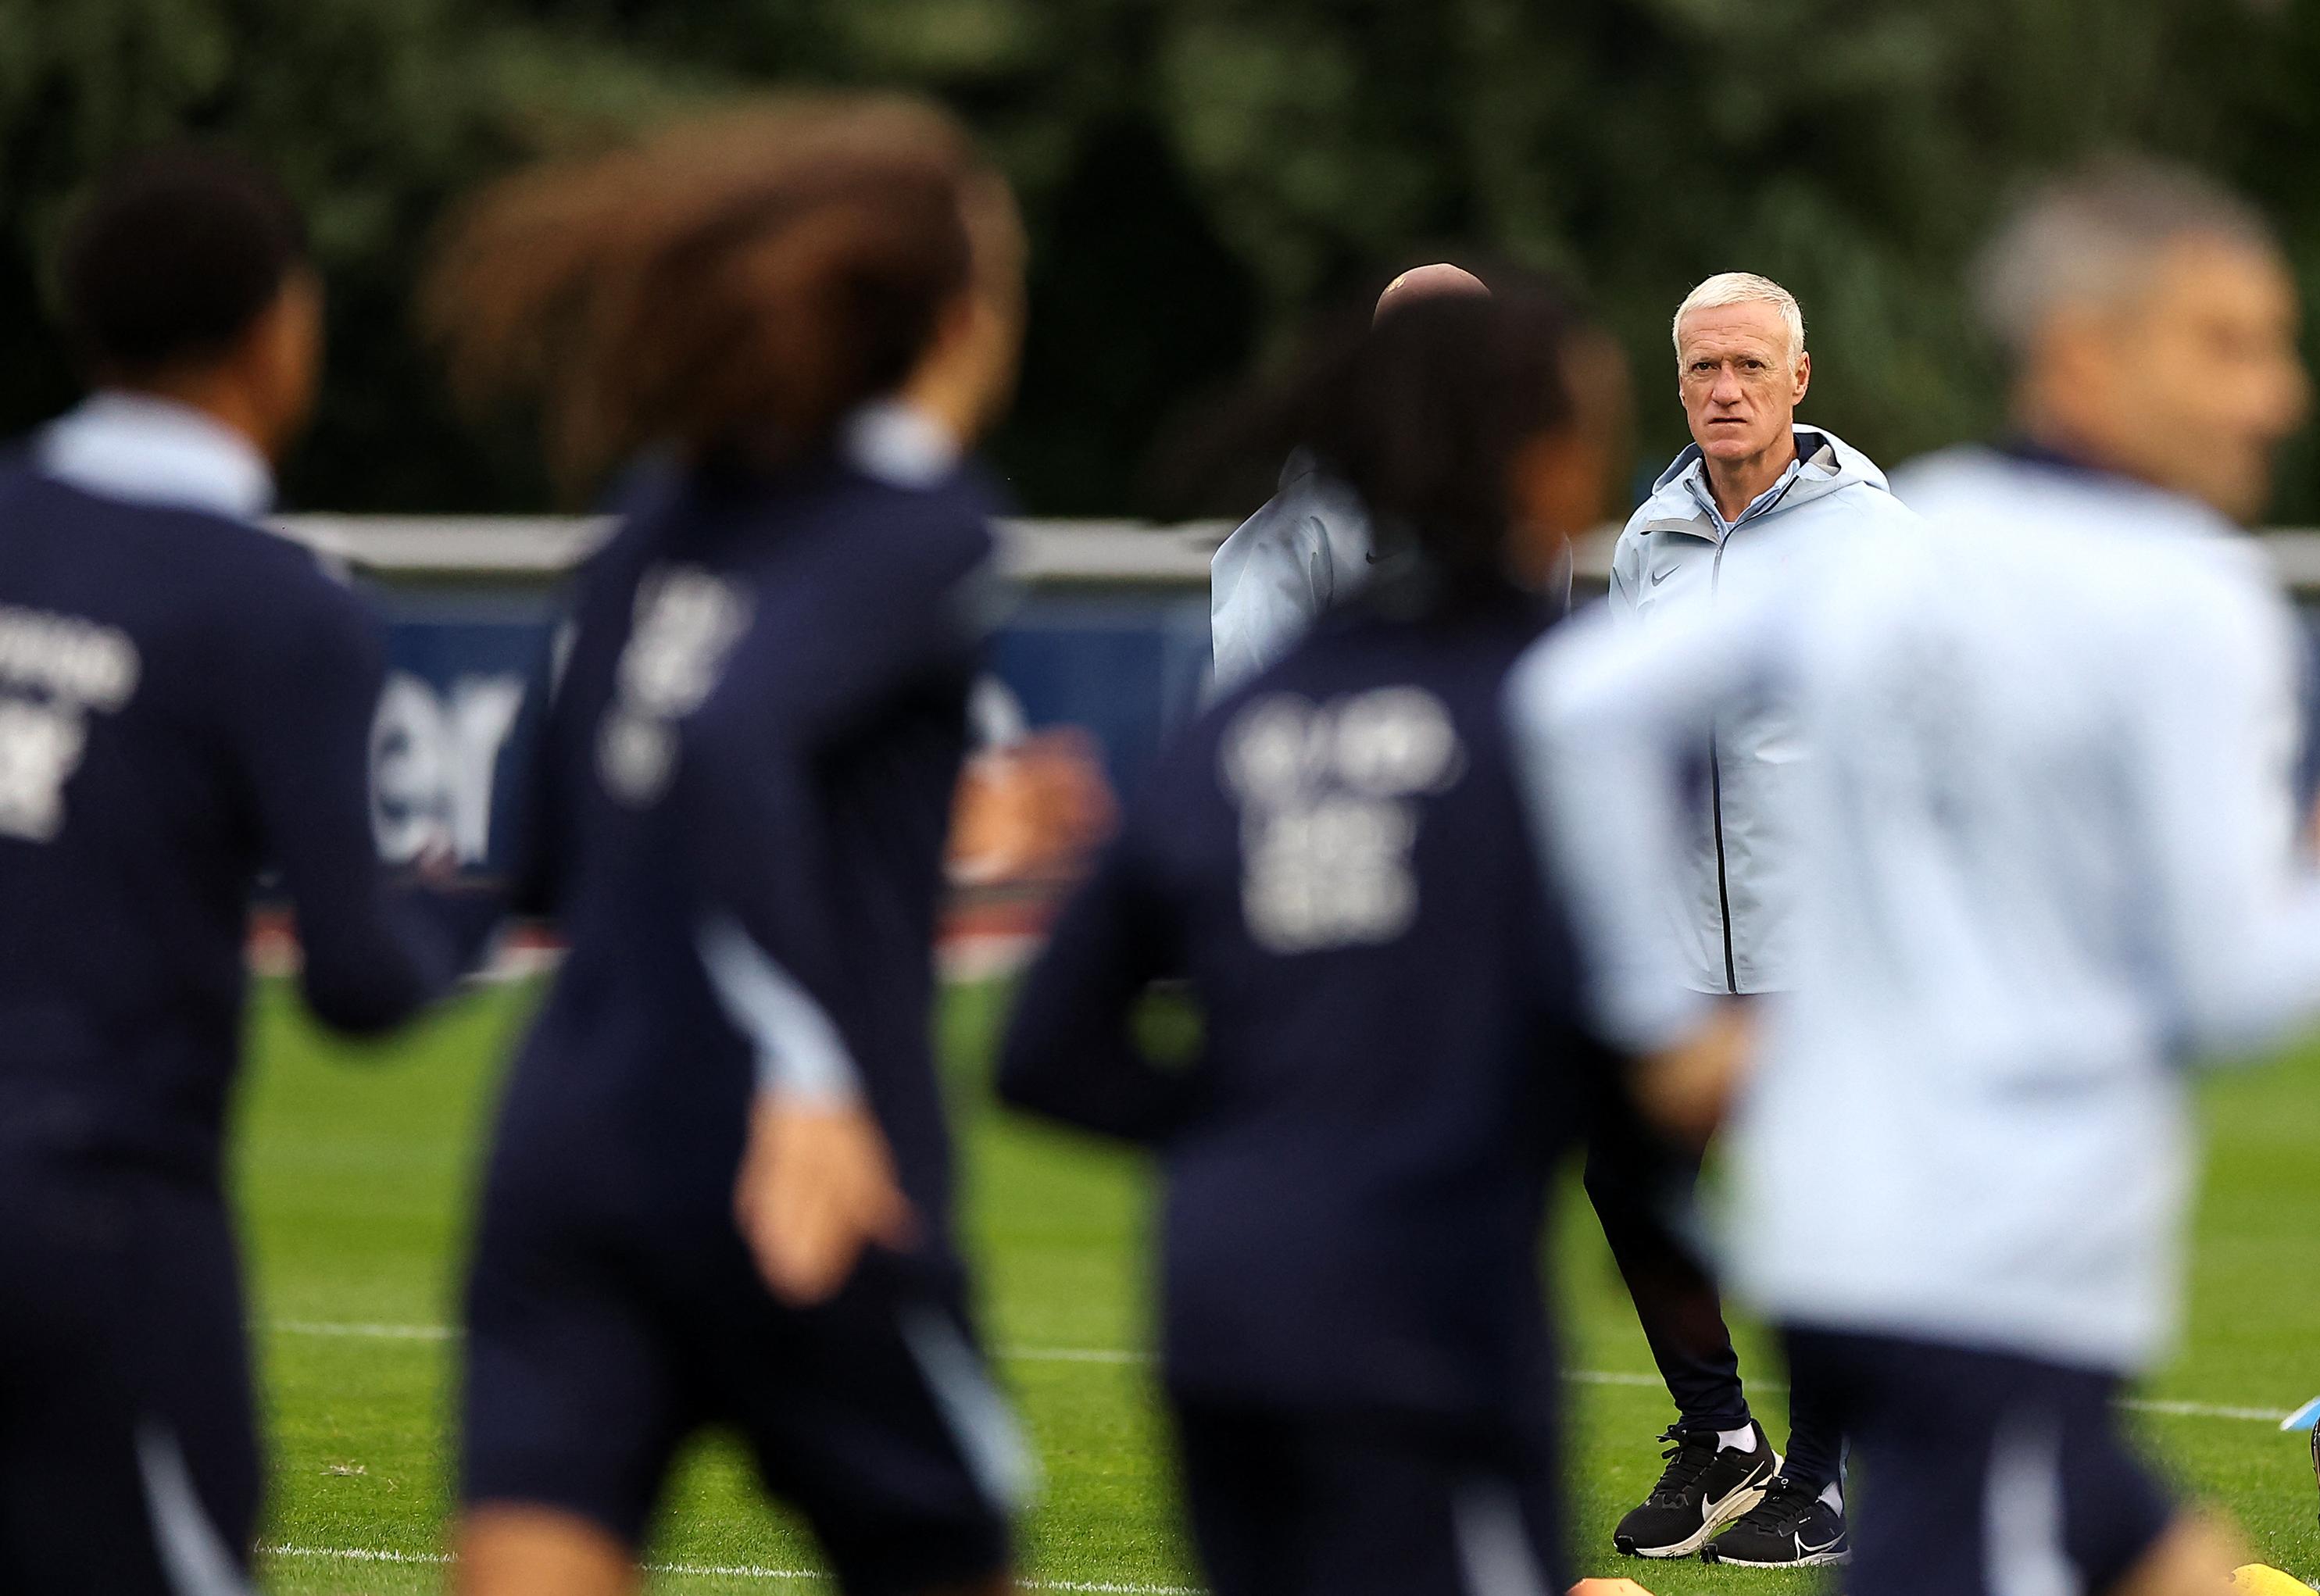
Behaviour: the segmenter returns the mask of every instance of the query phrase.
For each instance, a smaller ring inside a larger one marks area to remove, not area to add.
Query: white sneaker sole
[[[1779,1569],[1840,1565],[1848,1564],[1853,1558],[1850,1551],[1820,1553],[1808,1556],[1775,1561],[1755,1561],[1719,1555],[1712,1561],[1713,1565],[1768,1569]]]
[[[1748,1513],[1763,1500],[1767,1492],[1763,1484],[1738,1488],[1711,1509],[1700,1529],[1682,1541],[1665,1547],[1636,1547],[1629,1555],[1644,1558],[1663,1560],[1693,1557],[1716,1534]],[[1766,1479],[1778,1478],[1778,1465]]]

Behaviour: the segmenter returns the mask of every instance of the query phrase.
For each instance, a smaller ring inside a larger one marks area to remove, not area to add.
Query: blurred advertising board
[[[964,783],[953,861],[954,901],[944,958],[956,974],[1003,970],[1030,948],[1110,816],[1112,796],[1132,792],[1167,732],[1198,708],[1209,676],[1207,560],[1228,526],[1015,521],[1002,527],[1002,561],[1019,584],[1020,599],[992,643],[989,674],[975,694],[975,717],[983,746]],[[445,849],[469,869],[505,865],[521,747],[559,617],[563,579],[607,528],[594,518],[315,517],[286,518],[280,527],[341,564],[388,618],[391,674],[374,729],[374,824],[384,854],[400,861]],[[2261,540],[2300,602],[2320,660],[2320,532],[2270,532]],[[2320,670],[2307,672],[2302,778],[2306,802],[2320,781]],[[1588,540],[1577,563],[1581,599],[1602,591],[1610,543],[1609,531]]]
[[[953,899],[944,951],[947,966],[965,976],[1004,970],[1037,942],[1057,900],[1110,823],[1114,795],[1134,789],[1168,730],[1197,707],[1209,676],[1206,557],[1224,527],[1155,531],[1112,525],[1010,524],[1002,558],[1018,582],[1017,600],[993,639],[974,707],[979,748],[963,784],[952,858]],[[446,852],[466,868],[494,872],[510,864],[522,752],[562,611],[563,576],[602,532],[600,522],[412,521],[317,517],[285,526],[341,564],[387,619],[390,674],[373,729],[373,824],[383,854],[395,863]]]

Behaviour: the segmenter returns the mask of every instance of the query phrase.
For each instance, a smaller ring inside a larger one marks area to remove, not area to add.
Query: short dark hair
[[[222,150],[176,144],[132,156],[103,175],[67,231],[58,277],[66,330],[84,365],[95,374],[150,372],[223,355],[276,298],[307,251],[297,210],[276,182],[258,167]]]

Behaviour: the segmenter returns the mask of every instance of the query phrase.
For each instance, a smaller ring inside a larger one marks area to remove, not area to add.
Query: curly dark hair
[[[421,296],[422,324],[446,350],[456,391],[470,404],[534,396],[543,408],[551,464],[568,482],[585,480],[641,447],[666,443],[700,455],[746,438],[753,456],[779,458],[815,446],[850,408],[898,384],[935,335],[943,308],[970,285],[974,269],[967,215],[979,185],[997,184],[958,125],[937,109],[905,98],[833,96],[773,100],[667,126],[630,149],[531,168],[484,191],[450,224]]]

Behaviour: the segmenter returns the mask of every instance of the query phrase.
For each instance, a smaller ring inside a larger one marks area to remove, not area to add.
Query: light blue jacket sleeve
[[[1634,518],[1622,530],[1615,546],[1609,570],[1608,597],[1610,613],[1622,625],[1634,621],[1636,613],[1634,594],[1641,578],[1642,542]]]
[[[2259,591],[2231,591],[2183,593],[2164,618],[2172,631],[2168,648],[2153,651],[2131,725],[2143,860],[2155,890],[2152,921],[2164,949],[2173,1014],[2182,1045],[2198,1057],[2225,1060],[2271,1046],[2320,1014],[2320,879],[2306,867],[2289,868],[2296,823],[2287,779],[2297,725],[2294,621],[2285,604]]]
[[[1287,653],[1322,611],[1356,589],[1364,579],[1371,545],[1367,524],[1351,491],[1323,475],[1307,455],[1292,455],[1275,496],[1224,541],[1211,561],[1211,617],[1215,690],[1225,691],[1260,672]]]

